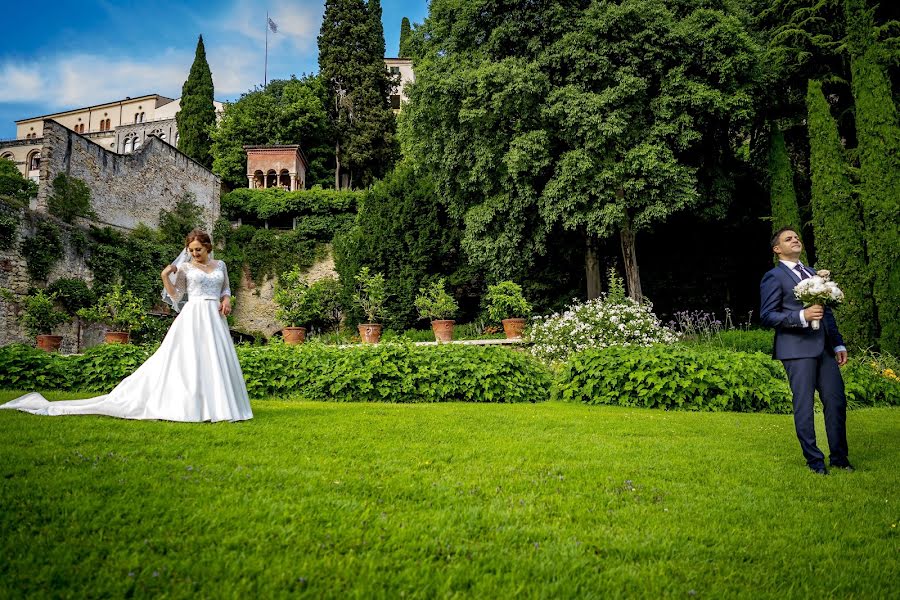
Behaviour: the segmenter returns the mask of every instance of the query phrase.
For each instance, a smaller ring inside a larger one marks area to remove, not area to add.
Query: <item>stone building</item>
[[[247,156],[247,168],[248,186],[252,189],[259,189],[279,187],[289,191],[305,189],[306,175],[308,168],[308,162],[299,145],[281,145],[277,146],[244,146]]]
[[[17,129],[15,140],[0,141],[0,156],[16,163],[23,175],[37,182],[39,175],[44,121],[51,120],[87,138],[105,149],[122,154],[139,149],[151,134],[172,145],[177,145],[178,135],[175,116],[180,109],[180,99],[172,99],[155,93],[143,96],[120,100],[16,121]],[[213,102],[219,115],[222,110],[222,102]]]
[[[391,75],[397,78],[397,85],[392,89],[390,97],[391,108],[398,114],[401,110],[402,104],[408,100],[405,89],[408,84],[414,82],[415,77],[411,60],[402,58],[384,58],[385,64]]]

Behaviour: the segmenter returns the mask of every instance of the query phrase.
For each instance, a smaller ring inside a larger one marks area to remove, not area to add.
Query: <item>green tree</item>
[[[327,109],[328,93],[322,77],[309,75],[288,80],[273,80],[264,88],[248,92],[235,102],[226,104],[220,121],[212,132],[213,171],[234,188],[247,187],[245,145],[300,144],[309,164],[306,180],[308,186],[316,185],[329,186],[333,179],[334,160],[333,145],[333,132]]]
[[[811,80],[808,85],[808,124],[810,144],[810,165],[813,226],[816,243],[817,266],[831,270],[845,294],[845,301],[835,309],[843,336],[855,346],[870,347],[874,340],[874,310],[871,284],[864,242],[861,207],[854,191],[837,128],[822,90],[822,82]]]
[[[214,90],[211,72],[207,60],[202,35],[198,39],[194,60],[187,79],[183,85],[179,111],[176,115],[176,121],[179,134],[178,149],[207,168],[212,168],[211,140],[210,134],[215,124]]]
[[[383,62],[385,50],[380,0],[369,0],[368,5],[361,0],[326,0],[323,22],[318,39],[320,72],[329,87],[329,110],[335,132],[335,189],[364,187],[390,170],[398,152],[395,136],[395,120],[389,105],[390,78]]]
[[[398,58],[410,58],[411,54],[411,51],[409,47],[411,34],[411,25],[409,20],[407,17],[403,17],[401,23],[399,43],[399,49]]]
[[[785,144],[784,133],[774,124],[771,136],[768,167],[772,225],[773,232],[783,227],[790,227],[802,236],[802,221],[794,184],[794,170]],[[805,250],[801,257],[802,262],[807,262]]]
[[[516,278],[517,265],[537,254],[544,254],[554,229],[582,234],[589,289],[598,290],[599,264],[591,250],[598,239],[619,235],[631,296],[641,297],[635,237],[680,210],[702,206],[701,176],[722,162],[721,153],[730,153],[729,132],[752,114],[749,88],[759,49],[725,2],[589,1],[519,5],[481,1],[433,0],[427,22],[415,32],[424,54],[417,58],[417,80],[410,90],[409,114],[402,119],[406,147],[434,173],[439,192],[449,202],[454,213],[465,218],[464,245],[470,258],[498,278]]]
[[[900,224],[900,123],[886,66],[891,57],[884,46],[878,41],[879,29],[874,26],[873,10],[867,9],[864,0],[845,0],[848,33],[847,42],[851,60],[852,88],[854,98],[860,170],[860,197],[865,223],[865,236],[879,327],[878,337],[881,350],[900,355]]]
[[[68,223],[73,223],[76,217],[85,217],[89,218],[96,217],[96,213],[91,209],[90,190],[83,180],[69,176],[64,173],[59,173],[52,182],[52,192],[48,198],[48,211],[55,216]]]
[[[203,212],[201,207],[197,204],[193,195],[189,193],[178,199],[172,209],[159,209],[158,228],[159,241],[166,245],[174,250],[183,248],[186,236],[194,229],[203,226],[202,216]]]
[[[33,182],[23,176],[14,162],[5,158],[0,158],[0,199],[5,199],[10,203],[14,205],[18,205],[26,203],[32,197],[37,196],[37,185]]]
[[[471,287],[477,280],[460,252],[460,232],[458,224],[437,201],[434,186],[427,174],[408,162],[401,162],[395,170],[369,190],[361,204],[355,226],[346,234],[335,239],[335,257],[336,267],[349,297],[356,273],[363,267],[385,274],[388,297],[385,308],[385,326],[398,330],[412,327],[419,320],[414,303],[419,288],[442,276],[447,278],[455,296],[463,300],[471,317],[478,292]],[[357,312],[350,312],[348,319],[358,321],[362,316]]]

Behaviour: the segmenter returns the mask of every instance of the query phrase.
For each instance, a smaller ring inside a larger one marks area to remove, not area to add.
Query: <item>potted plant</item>
[[[353,296],[354,301],[361,307],[366,316],[368,322],[357,326],[363,343],[378,343],[381,337],[382,325],[375,322],[382,313],[384,303],[387,297],[384,276],[380,273],[370,273],[369,267],[363,267],[355,278],[356,286]]]
[[[487,295],[485,297],[489,317],[494,321],[498,321],[502,323],[507,339],[520,339],[524,330],[527,317],[531,315],[532,307],[524,297],[520,286],[512,281],[503,281],[497,284],[489,286]]]
[[[104,324],[110,329],[105,335],[105,343],[129,343],[131,331],[142,326],[146,319],[146,311],[143,301],[132,292],[117,284],[108,293],[101,296],[93,306],[81,309],[77,311],[78,316],[88,321]]]
[[[279,307],[276,312],[276,318],[287,325],[282,329],[282,335],[285,343],[291,345],[302,344],[305,340],[307,329],[303,326],[316,316],[310,313],[308,300],[309,296],[309,287],[301,273],[299,267],[295,266],[292,270],[284,273],[278,278],[274,294],[274,300]]]
[[[440,278],[428,286],[419,289],[419,294],[415,300],[415,305],[421,317],[430,319],[436,342],[448,342],[452,340],[455,321],[451,319],[459,309],[455,300],[445,289],[444,279]]]
[[[22,324],[31,334],[36,336],[37,347],[48,352],[59,350],[62,340],[62,336],[52,335],[52,329],[58,325],[70,321],[71,317],[65,312],[57,308],[55,303],[56,295],[42,290],[38,290],[22,299],[22,308],[19,319]]]

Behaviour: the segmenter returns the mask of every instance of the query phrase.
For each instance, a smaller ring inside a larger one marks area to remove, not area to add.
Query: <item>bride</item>
[[[15,409],[39,415],[76,415],[97,414],[129,419],[181,421],[186,422],[247,420],[253,418],[247,391],[235,349],[224,318],[231,312],[229,279],[224,262],[211,257],[212,246],[210,235],[196,229],[186,237],[184,250],[175,262],[164,269],[161,274],[164,287],[163,298],[179,312],[158,350],[142,365],[107,395],[84,400],[50,402],[38,393],[31,393],[0,406],[5,409]]]

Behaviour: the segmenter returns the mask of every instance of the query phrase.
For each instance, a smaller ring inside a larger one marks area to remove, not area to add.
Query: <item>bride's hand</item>
[[[220,308],[220,312],[223,317],[227,317],[232,311],[231,307],[230,298],[226,296],[221,301]]]

